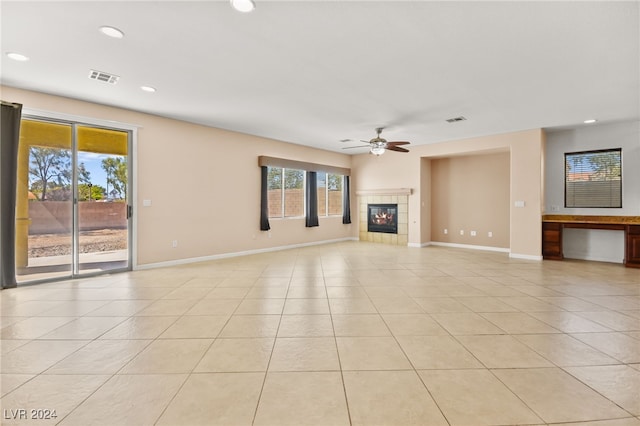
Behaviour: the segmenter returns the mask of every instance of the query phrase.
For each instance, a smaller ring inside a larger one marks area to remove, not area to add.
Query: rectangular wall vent
[[[107,73],[105,72],[94,70],[90,70],[89,78],[91,79],[100,81],[112,84],[116,84],[118,81],[120,77],[116,75]]]
[[[456,117],[445,120],[449,123],[453,123],[461,121],[465,121],[466,119],[466,118],[462,116],[458,116],[460,117]]]

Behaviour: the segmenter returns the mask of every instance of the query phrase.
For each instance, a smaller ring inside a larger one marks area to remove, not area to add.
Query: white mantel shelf
[[[412,188],[391,188],[389,189],[380,189],[360,190],[356,190],[356,195],[360,196],[379,195],[412,195]]]

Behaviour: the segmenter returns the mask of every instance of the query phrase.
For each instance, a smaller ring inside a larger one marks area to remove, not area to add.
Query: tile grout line
[[[337,339],[335,328],[334,320],[333,316],[334,314],[331,307],[326,286],[326,281],[324,275],[324,267],[323,269],[323,280],[325,292],[327,295],[327,303],[332,327],[333,335],[333,339],[335,347],[338,364],[342,386],[346,407],[349,425],[353,425],[353,421],[349,404],[349,399],[347,394],[346,385],[344,378],[344,372],[342,366],[342,361],[340,356],[340,352],[338,348]],[[322,264],[322,258],[321,260],[321,266]]]
[[[281,313],[279,316],[278,325],[276,329],[271,350],[267,364],[265,368],[264,375],[256,403],[256,406],[252,417],[251,424],[254,425],[256,420],[262,397],[266,383],[268,375],[271,362],[275,348],[277,340],[278,333],[282,322],[283,314],[287,299],[285,294],[285,302],[283,305]],[[291,286],[291,282],[293,275],[294,270],[292,270],[291,274],[288,281],[287,288],[287,294]],[[296,259],[298,257],[296,254]]]

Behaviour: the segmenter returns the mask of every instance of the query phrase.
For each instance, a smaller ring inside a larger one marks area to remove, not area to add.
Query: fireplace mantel
[[[412,195],[412,188],[391,188],[389,189],[377,189],[361,190],[357,190],[356,193],[359,196],[382,195]]]

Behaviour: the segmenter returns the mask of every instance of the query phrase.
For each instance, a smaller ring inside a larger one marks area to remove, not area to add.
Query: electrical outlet
[[[448,234],[448,229],[444,229],[443,232],[444,234]]]
[[[471,232],[470,230],[470,235],[472,236],[476,236],[477,234],[477,232],[473,230]]]
[[[172,242],[172,246],[173,248],[177,248],[178,246],[178,240],[173,240]]]
[[[492,231],[489,231],[488,233],[488,237],[491,237],[489,238],[493,237],[493,235]]]
[[[460,235],[464,235],[464,230],[460,230]]]
[[[560,211],[560,207],[557,205],[552,205],[551,207],[551,211],[556,212]]]

